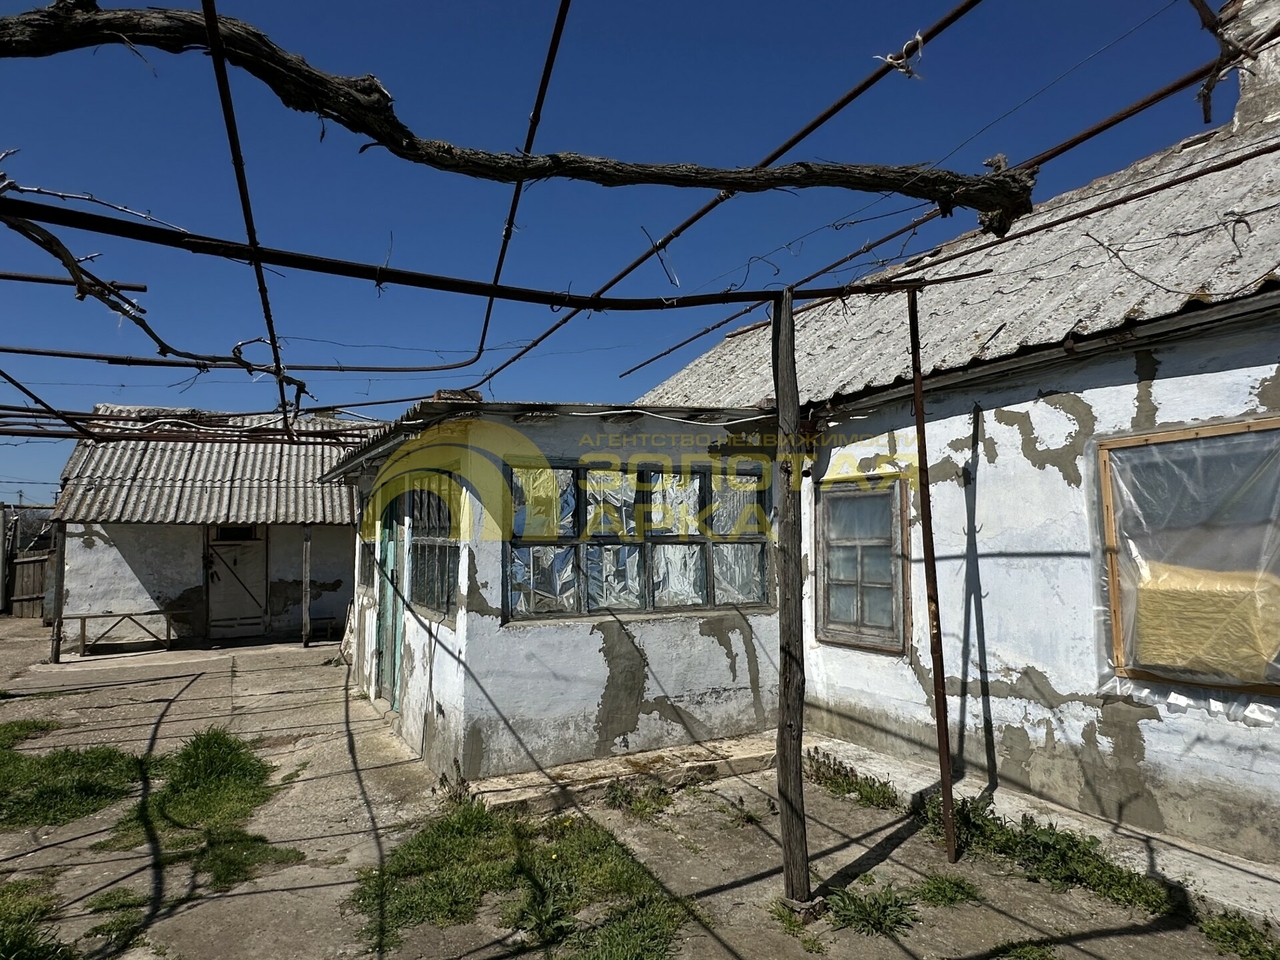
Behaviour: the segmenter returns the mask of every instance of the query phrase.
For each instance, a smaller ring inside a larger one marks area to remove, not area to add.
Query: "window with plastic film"
[[[904,611],[905,555],[902,532],[904,483],[899,479],[879,479],[871,487],[855,482],[836,482],[820,486],[817,499],[818,615],[819,639],[892,652],[904,650]]]
[[[1108,596],[1111,614],[1113,663],[1118,674],[1225,687],[1280,687],[1280,420],[1214,426],[1099,442]]]
[[[734,456],[727,465],[707,464],[704,469],[684,469],[656,463],[650,469],[512,468],[513,535],[507,549],[507,615],[512,619],[634,611],[673,612],[721,607],[764,606],[769,602],[767,567],[770,524],[767,513],[770,472],[761,460]]]
[[[456,526],[459,506],[459,489],[452,474],[436,472],[418,481],[408,498],[409,544],[409,601],[449,617],[456,611],[460,551]]]

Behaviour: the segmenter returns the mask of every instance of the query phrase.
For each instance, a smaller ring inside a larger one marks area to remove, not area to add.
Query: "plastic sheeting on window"
[[[1266,430],[1111,448],[1108,455],[1116,541],[1116,562],[1125,665],[1175,679],[1230,685],[1280,683],[1280,430]]]
[[[712,545],[716,600],[717,605],[748,604],[758,604],[766,602],[765,569],[766,545],[759,543],[725,544],[717,543]]]
[[[640,609],[643,599],[641,576],[640,547],[631,545],[606,545],[587,546],[588,602],[590,610],[607,609]]]
[[[538,613],[577,612],[577,579],[575,575],[575,549],[571,546],[535,546],[511,549],[510,591],[509,602],[512,615],[528,615]]]
[[[635,533],[635,511],[636,491],[634,475],[611,470],[587,470],[585,484],[587,512],[586,531],[587,537],[629,537]]]
[[[654,544],[652,548],[654,607],[676,607],[706,605],[707,601],[706,579],[705,544]]]
[[[569,469],[524,468],[512,468],[513,532],[516,537],[528,539],[554,539],[573,536],[577,493],[574,471]]]
[[[695,472],[654,474],[651,481],[650,508],[648,520],[648,530],[655,534],[687,536],[699,534],[698,522],[701,509],[703,486],[707,478],[702,474]]]

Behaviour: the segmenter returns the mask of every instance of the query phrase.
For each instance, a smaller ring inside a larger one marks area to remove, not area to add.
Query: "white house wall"
[[[340,624],[345,617],[348,605],[353,596],[353,575],[352,560],[356,538],[354,527],[342,525],[311,525],[310,575],[312,636],[323,636],[329,620]],[[268,612],[271,634],[277,636],[300,636],[302,627],[302,604],[304,596],[302,580],[302,557],[303,529],[302,525],[273,525],[267,528]]]
[[[63,618],[87,614],[129,614],[160,610],[190,611],[173,618],[178,636],[201,635],[205,617],[203,551],[203,527],[184,525],[66,523]],[[149,639],[149,635],[136,624],[125,622],[111,630],[108,639]],[[89,639],[111,627],[111,620],[92,620],[86,624]],[[150,629],[164,637],[165,624],[163,616],[139,618]],[[74,644],[80,624],[68,619],[65,629],[66,640]]]
[[[1280,734],[1274,725],[1278,699],[1121,680],[1112,675],[1098,515],[1097,439],[1216,420],[1280,413],[1277,323],[1245,333],[1225,333],[1033,371],[992,386],[928,395],[928,453],[953,749],[975,790],[992,778],[1091,813],[1202,842],[1249,857],[1280,861]],[[917,491],[912,498],[911,644],[905,658],[817,642],[812,577],[807,579],[805,640],[811,725],[885,751],[936,756],[929,649]],[[916,445],[910,406],[904,401],[834,424],[813,476],[830,478],[913,469]],[[803,498],[806,570],[813,566],[813,480],[808,480]],[[839,434],[863,437],[840,445]]]

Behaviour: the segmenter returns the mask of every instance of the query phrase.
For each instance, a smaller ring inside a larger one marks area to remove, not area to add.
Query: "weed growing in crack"
[[[109,915],[106,919],[88,930],[86,936],[105,938],[110,946],[123,949],[134,943],[142,932],[144,923],[143,909],[149,904],[148,898],[140,893],[122,888],[116,888],[93,896],[87,901],[86,906],[90,913]]]
[[[472,798],[449,807],[445,813],[391,852],[381,868],[361,872],[353,903],[369,920],[364,932],[376,950],[397,944],[400,929],[424,923],[443,927],[472,921],[485,894],[506,894],[510,899],[503,920],[546,945],[561,944],[557,957],[625,957],[640,960],[666,958],[677,929],[690,917],[691,907],[667,892],[617,839],[587,817],[558,816],[539,822],[508,811],[491,811],[481,800]],[[595,904],[605,908],[601,918],[588,926],[577,916]]]
[[[911,895],[916,901],[931,906],[954,906],[966,903],[975,903],[981,900],[980,892],[974,884],[962,877],[951,874],[930,874],[922,882],[911,889]]]
[[[902,804],[898,792],[890,782],[858,773],[850,766],[827,753],[812,748],[805,753],[805,775],[807,779],[823,787],[836,796],[854,798],[860,805],[887,810],[898,810]]]
[[[761,816],[747,807],[743,797],[739,797],[735,802],[721,804],[719,808],[721,813],[725,815],[729,825],[739,828],[761,824]]]
[[[849,888],[835,891],[828,899],[832,925],[837,929],[848,928],[866,936],[892,936],[904,931],[920,919],[914,900],[895,889],[891,882],[864,894]]]
[[[827,951],[819,938],[815,935],[808,932],[803,920],[783,901],[777,900],[769,908],[770,915],[779,922],[784,932],[797,939],[804,950],[809,953],[823,954]]]
[[[604,801],[607,807],[621,810],[640,819],[651,819],[672,803],[671,793],[660,783],[650,783],[641,785],[625,780],[614,780],[605,788]]]

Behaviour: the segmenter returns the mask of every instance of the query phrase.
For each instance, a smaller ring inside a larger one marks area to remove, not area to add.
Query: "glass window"
[[[1100,443],[1114,660],[1117,670],[1216,686],[1280,685],[1280,428],[1256,429],[1257,424],[1232,425]]]
[[[819,491],[820,623],[822,638],[896,652],[903,650],[902,611],[902,558],[900,526],[901,481],[893,481],[889,487],[871,491],[855,485],[830,484]]]
[[[436,473],[423,478],[408,495],[409,553],[409,601],[450,617],[456,610],[458,574],[460,559],[459,532],[455,527],[459,520],[460,490],[452,474]]]
[[[699,470],[618,470],[587,468],[511,469],[515,518],[507,563],[508,615],[513,618],[595,613],[599,611],[672,610],[768,604],[769,597],[767,569],[770,522],[766,511],[768,479],[755,461],[751,473],[726,477],[708,466]]]

